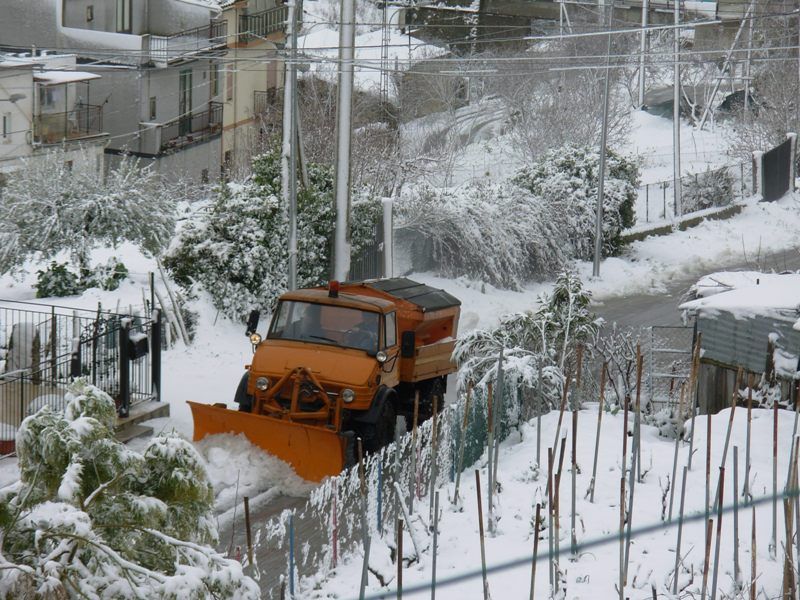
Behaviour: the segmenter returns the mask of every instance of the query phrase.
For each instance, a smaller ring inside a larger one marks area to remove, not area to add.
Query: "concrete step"
[[[115,430],[119,431],[124,428],[133,425],[152,419],[169,416],[170,412],[168,403],[151,401],[131,406],[128,417],[122,418],[117,418]]]
[[[122,428],[116,430],[115,435],[116,439],[122,443],[126,443],[131,440],[139,437],[150,436],[154,433],[152,427],[135,424],[129,424]]]

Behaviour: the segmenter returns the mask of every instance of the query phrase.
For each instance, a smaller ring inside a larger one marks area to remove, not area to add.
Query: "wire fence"
[[[656,223],[662,221],[672,221],[677,214],[686,215],[711,208],[728,206],[744,200],[754,193],[753,183],[752,164],[746,163],[740,163],[686,175],[680,178],[681,194],[680,212],[676,206],[675,183],[672,179],[641,185],[639,189],[635,209],[638,223]]]

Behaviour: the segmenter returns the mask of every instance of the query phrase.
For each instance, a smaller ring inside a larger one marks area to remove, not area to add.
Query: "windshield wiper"
[[[322,340],[334,344],[338,345],[338,343],[336,340],[322,336],[314,335],[309,335],[306,337]]]

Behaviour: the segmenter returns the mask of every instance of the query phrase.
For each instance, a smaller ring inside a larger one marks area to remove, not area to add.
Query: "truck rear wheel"
[[[241,412],[252,412],[253,396],[247,393],[247,387],[249,378],[249,374],[247,371],[242,377],[237,387],[235,394],[234,401],[239,405],[238,410]]]

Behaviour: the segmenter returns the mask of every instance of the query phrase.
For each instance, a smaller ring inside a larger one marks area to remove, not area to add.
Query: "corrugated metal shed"
[[[800,344],[800,332],[792,328],[798,316],[794,310],[775,311],[771,316],[757,315],[746,318],[736,318],[731,312],[719,311],[712,314],[698,313],[697,318],[697,331],[702,334],[703,360],[735,368],[742,366],[749,372],[760,373],[764,371],[767,358],[767,347],[771,335],[775,338],[776,347],[795,357],[795,363]]]

